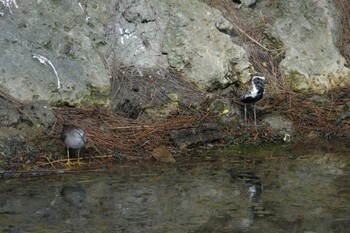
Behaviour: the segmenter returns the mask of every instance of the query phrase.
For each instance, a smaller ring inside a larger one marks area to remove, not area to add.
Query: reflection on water
[[[68,175],[49,177],[3,180],[0,185],[0,232],[202,232],[341,232],[350,232],[350,157],[347,152],[337,151],[305,150],[292,158],[281,152],[268,159],[247,163],[240,163],[227,159],[223,162],[222,157],[237,159],[236,152],[227,151],[220,157],[220,162],[207,163],[189,168],[171,168],[161,172],[149,172],[142,174],[108,174]]]

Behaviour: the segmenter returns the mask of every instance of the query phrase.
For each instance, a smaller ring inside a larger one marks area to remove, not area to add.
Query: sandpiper
[[[87,138],[86,132],[82,129],[81,128],[74,125],[66,124],[68,125],[63,125],[62,131],[61,133],[61,137],[67,148],[67,157],[68,159],[66,165],[70,167],[70,165],[74,163],[70,162],[69,148],[74,149],[78,149],[78,157],[77,164],[80,165],[80,148],[81,148],[85,145]]]
[[[259,76],[253,76],[251,80],[251,83],[248,83],[245,85],[240,86],[234,93],[239,100],[244,104],[245,120],[245,124],[247,124],[247,104],[253,104],[254,118],[254,123],[255,127],[257,127],[256,114],[256,102],[263,98],[264,91],[265,77]]]

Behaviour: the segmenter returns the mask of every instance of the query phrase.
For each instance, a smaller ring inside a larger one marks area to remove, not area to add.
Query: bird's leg
[[[69,151],[69,147],[67,147],[67,161],[65,165],[69,167],[71,167],[71,163],[72,164],[74,163],[70,162],[70,156]]]
[[[245,119],[245,126],[247,126],[247,107],[245,103],[244,106],[244,110],[245,116],[244,121]]]
[[[79,147],[77,154],[77,155],[78,158],[76,163],[79,167],[81,165],[80,158],[80,149]]]
[[[256,103],[253,104],[254,118],[254,124],[255,128],[257,128],[257,124],[256,115]]]

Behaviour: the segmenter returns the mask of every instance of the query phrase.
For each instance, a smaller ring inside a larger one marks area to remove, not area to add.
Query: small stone
[[[53,126],[55,124],[56,118],[54,110],[51,108],[49,104],[43,101],[34,101],[24,107],[22,111],[23,111],[24,115],[22,117],[26,120],[30,121],[37,126],[41,126],[41,125],[45,128],[49,128]]]
[[[155,148],[151,153],[151,154],[157,161],[169,163],[175,163],[176,161],[173,157],[170,151],[166,148],[162,147],[157,147],[159,148]]]
[[[10,126],[18,123],[20,119],[20,115],[18,110],[14,104],[12,104],[6,100],[1,98],[0,99],[0,126]]]
[[[261,121],[265,124],[266,124],[275,131],[277,131],[278,135],[282,136],[283,137],[287,134],[291,135],[294,131],[294,127],[291,121],[283,116],[271,114],[266,116],[265,116],[263,120]]]
[[[245,7],[249,7],[256,3],[256,0],[241,0],[241,2]]]

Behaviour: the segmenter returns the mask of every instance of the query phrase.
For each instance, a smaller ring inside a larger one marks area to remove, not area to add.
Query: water
[[[0,232],[175,232],[287,232],[338,232],[350,232],[350,156],[345,144],[305,149],[305,147],[272,147],[261,150],[236,150],[214,151],[198,154],[198,159],[183,162],[178,166],[157,164],[145,171],[128,172],[97,173],[2,180],[0,184]]]

